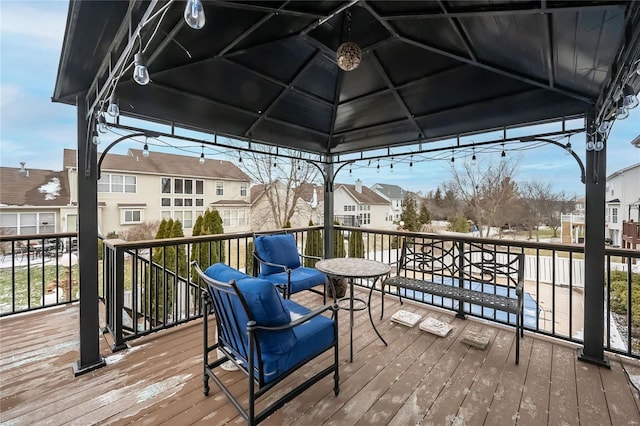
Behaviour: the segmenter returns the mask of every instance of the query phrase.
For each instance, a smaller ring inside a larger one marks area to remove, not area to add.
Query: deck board
[[[576,361],[575,349],[566,343],[528,333],[522,341],[520,365],[515,365],[514,329],[474,320],[459,320],[449,311],[427,309],[422,304],[401,303],[389,294],[385,299],[385,319],[379,319],[381,308],[379,297],[373,299],[372,312],[377,327],[389,344],[386,348],[373,332],[366,311],[355,312],[353,363],[349,362],[348,312],[340,311],[340,396],[333,396],[333,377],[326,377],[268,418],[265,425],[312,424],[341,425],[474,424],[498,425],[583,424],[640,424],[639,397],[625,374],[640,374],[640,362],[610,354],[611,370]],[[106,357],[108,366],[78,377],[73,376],[72,364],[78,359],[78,308],[76,304],[0,319],[0,421],[18,425],[47,424],[112,424],[116,425],[239,424],[245,423],[212,381],[208,398],[202,393],[202,325],[200,320],[131,341],[128,349],[115,353],[109,352],[106,338],[101,340],[101,349]],[[443,338],[390,322],[389,317],[400,308],[450,322],[454,328],[447,337]],[[258,404],[258,410],[306,377],[330,363],[333,354],[325,354],[280,384]],[[472,348],[459,341],[465,330],[480,330],[491,335],[490,345],[484,350]],[[221,372],[220,376],[242,400],[247,398],[246,378],[241,372]],[[309,293],[294,296],[298,301],[310,307],[321,305],[321,297]]]

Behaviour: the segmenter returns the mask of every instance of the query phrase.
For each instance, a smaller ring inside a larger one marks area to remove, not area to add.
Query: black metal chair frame
[[[210,388],[208,382],[210,377],[228,398],[249,425],[257,424],[323,378],[333,373],[334,381],[334,395],[339,395],[338,322],[338,308],[336,304],[323,306],[283,326],[273,327],[260,326],[253,318],[245,299],[234,281],[226,283],[215,280],[204,274],[195,261],[192,265],[201,279],[208,287],[202,291],[203,309],[204,386],[203,393],[208,396]],[[324,351],[301,361],[272,381],[265,383],[263,364],[258,336],[262,332],[292,329],[329,310],[334,324],[334,343]],[[276,385],[310,361],[334,347],[334,362],[330,365],[303,382],[271,404],[259,413],[255,414],[255,406],[258,399]],[[231,361],[248,377],[248,408],[244,408],[239,401],[216,375],[213,370],[227,361]],[[249,320],[248,324],[240,324],[224,306],[229,306],[232,297],[238,297]],[[215,315],[218,340],[213,345],[209,344],[209,332],[208,317],[211,312]],[[211,362],[209,362],[209,353],[219,351],[225,355]],[[248,344],[238,337],[243,333],[248,334]],[[231,325],[232,330],[221,327],[222,322]],[[235,348],[238,353],[232,353],[229,348]]]
[[[254,262],[254,268],[253,275],[258,276],[261,264],[269,266],[281,268],[287,273],[287,284],[277,285],[282,291],[285,298],[289,299],[291,295],[290,289],[291,287],[291,275],[292,269],[284,265],[269,262],[261,258],[257,253],[255,246],[255,238],[258,236],[264,236],[284,234],[289,234],[285,231],[281,231],[281,232],[255,233],[253,237],[254,241],[253,257],[256,262]],[[326,303],[326,298],[328,287],[328,285],[334,286],[328,278],[325,281],[323,293],[312,288],[307,290],[321,295],[323,296],[323,303]],[[322,257],[304,255],[298,251],[298,254],[301,259],[301,265],[304,266],[304,259],[309,259],[322,260]],[[333,290],[332,294],[335,295],[335,288]],[[334,303],[335,301],[335,296],[334,297]]]

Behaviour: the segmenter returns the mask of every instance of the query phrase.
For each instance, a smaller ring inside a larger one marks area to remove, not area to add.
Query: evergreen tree
[[[245,263],[245,272],[250,275],[254,275],[254,260],[253,255],[254,249],[254,245],[253,241],[250,241],[247,245],[245,257],[246,258]]]
[[[334,257],[338,258],[339,257],[345,257],[344,234],[342,230],[334,229]],[[339,225],[339,222],[336,220],[334,220],[334,225]]]
[[[323,243],[322,234],[320,229],[313,229],[308,232],[304,252],[305,256],[311,256],[321,258],[323,254]],[[305,257],[304,262],[304,266],[309,267],[314,267],[318,260],[314,258]],[[310,219],[309,226],[313,226],[313,223]]]
[[[467,219],[464,215],[457,215],[450,219],[447,228],[447,230],[454,232],[466,233],[469,232],[469,225]]]
[[[210,219],[209,223],[208,234],[217,235],[224,234],[223,221],[220,215],[216,209],[213,209],[210,215]],[[222,241],[217,241],[212,243],[211,248],[211,264],[219,262],[225,262],[225,256],[224,245]]]
[[[418,220],[420,224],[421,225],[425,225],[430,223],[431,222],[430,215],[426,202],[423,202],[420,207],[419,215],[419,219]]]
[[[404,222],[403,229],[415,232],[419,230],[420,225],[418,215],[417,206],[415,198],[412,193],[407,193],[404,199],[404,207],[400,219]]]
[[[364,244],[361,231],[351,231],[349,238],[349,258],[364,258]]]
[[[191,250],[191,260],[196,261],[201,268],[206,267],[201,262],[200,256],[202,243],[193,243]],[[201,230],[203,222],[203,218],[202,215],[199,215],[196,220],[192,230],[192,236],[197,236],[201,235]],[[191,277],[192,281],[199,282],[199,279],[197,279],[197,275],[194,268],[192,268],[191,273]]]

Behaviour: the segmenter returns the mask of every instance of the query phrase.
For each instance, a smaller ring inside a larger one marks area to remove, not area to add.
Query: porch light
[[[184,18],[186,22],[191,28],[196,29],[201,29],[205,24],[205,15],[204,11],[203,6],[200,0],[188,0],[185,9],[184,14]]]
[[[626,84],[623,89],[623,106],[627,108],[628,110],[633,109],[637,107],[639,103],[638,97],[635,94],[632,87],[628,84]]]
[[[147,85],[150,81],[150,77],[146,66],[146,62],[141,52],[135,53],[134,60],[135,67],[134,70],[133,77],[136,82],[141,85]]]
[[[336,58],[337,64],[342,70],[347,71],[351,71],[356,69],[359,65],[361,61],[362,53],[360,47],[356,43],[352,42],[345,42],[338,47],[336,54]]]
[[[143,148],[143,155],[146,159],[150,155],[148,145],[146,141]]]
[[[115,92],[113,92],[110,97],[108,106],[107,113],[114,118],[118,117],[120,112],[119,108],[115,94]]]

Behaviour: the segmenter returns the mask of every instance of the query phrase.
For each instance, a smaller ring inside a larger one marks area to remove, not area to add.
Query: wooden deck
[[[391,323],[387,318],[401,306],[390,296],[385,302],[385,320],[375,322],[390,346],[384,347],[372,331],[365,311],[356,313],[354,336],[354,363],[348,363],[348,314],[340,311],[341,388],[339,396],[334,398],[332,377],[327,377],[270,417],[264,424],[351,425],[389,424],[394,425],[434,424],[477,425],[533,425],[550,424],[617,425],[640,424],[640,399],[625,374],[640,375],[640,365],[611,355],[611,370],[576,361],[575,348],[527,333],[522,341],[520,366],[514,363],[514,330],[471,320],[454,319],[451,314],[405,303],[402,309],[440,318],[455,325],[449,337],[439,338],[419,330]],[[209,398],[202,394],[201,321],[154,334],[130,343],[130,349],[112,355],[104,344],[108,366],[76,378],[71,366],[78,358],[78,306],[69,306],[0,319],[0,421],[7,424],[156,424],[242,423],[235,410],[213,383]],[[484,350],[472,348],[459,341],[464,330],[481,330],[491,336],[490,346]],[[225,380],[236,393],[247,395],[242,373],[224,373]],[[311,294],[295,298],[309,306],[320,305],[321,297]],[[291,385],[296,376],[277,386],[281,390]],[[375,298],[374,311],[379,315],[379,298]]]

